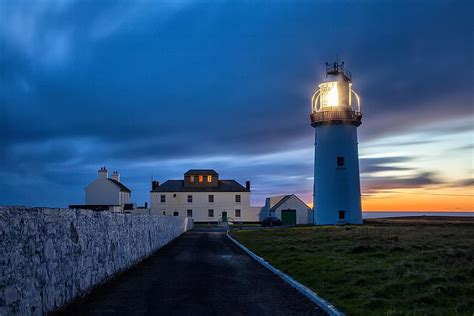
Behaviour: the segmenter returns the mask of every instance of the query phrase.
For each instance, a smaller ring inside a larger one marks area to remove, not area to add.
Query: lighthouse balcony
[[[352,124],[357,126],[361,125],[362,113],[357,111],[349,110],[329,110],[325,111],[316,111],[310,114],[311,121],[311,125],[314,127],[319,125],[328,124]]]

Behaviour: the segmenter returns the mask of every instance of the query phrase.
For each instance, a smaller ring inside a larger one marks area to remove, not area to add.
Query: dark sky
[[[146,1],[5,1],[0,2],[0,204],[59,206],[84,202],[84,187],[94,179],[100,165],[119,171],[125,184],[133,190],[132,199],[139,204],[149,200],[150,180],[179,179],[189,168],[214,168],[225,178],[234,178],[239,181],[251,180],[254,189],[253,202],[260,205],[266,195],[297,192],[308,202],[312,192],[314,131],[309,124],[310,97],[324,75],[324,61],[344,60],[353,74],[353,86],[362,98],[363,124],[359,129],[363,194],[369,194],[381,188],[396,188],[466,182],[472,181],[474,54],[473,1],[211,1]],[[464,160],[455,177],[443,174],[444,159],[425,158],[425,145],[449,136]],[[389,157],[379,154],[415,144],[419,154],[413,157],[395,153]],[[402,176],[380,176],[380,171],[392,171],[409,168],[409,173]],[[407,167],[399,164],[416,159],[417,163]]]

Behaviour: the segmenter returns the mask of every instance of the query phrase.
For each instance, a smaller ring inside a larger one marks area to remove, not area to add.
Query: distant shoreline
[[[414,217],[474,217],[474,212],[440,212],[418,211],[407,211],[409,212],[401,211],[364,211],[363,214],[363,219],[387,218]]]
[[[374,223],[383,224],[402,224],[406,225],[415,224],[429,224],[433,225],[448,224],[474,225],[474,216],[411,216],[401,216],[399,217],[373,218],[368,219],[364,219],[364,224],[376,224]]]

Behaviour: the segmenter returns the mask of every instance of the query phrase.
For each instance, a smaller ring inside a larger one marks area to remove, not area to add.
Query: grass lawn
[[[367,220],[363,226],[352,226],[302,227],[268,230],[232,231],[233,236],[279,269],[287,273],[348,314],[402,315],[413,314],[446,315],[459,314],[474,315],[474,218],[461,218],[420,217],[416,218]]]

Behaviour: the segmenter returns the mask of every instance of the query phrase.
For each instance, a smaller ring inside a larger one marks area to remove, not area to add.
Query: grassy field
[[[381,219],[367,221],[361,226],[301,227],[267,230],[233,231],[233,236],[275,266],[311,288],[320,295],[348,314],[367,315],[446,315],[459,314],[474,315],[474,218],[432,218]]]

